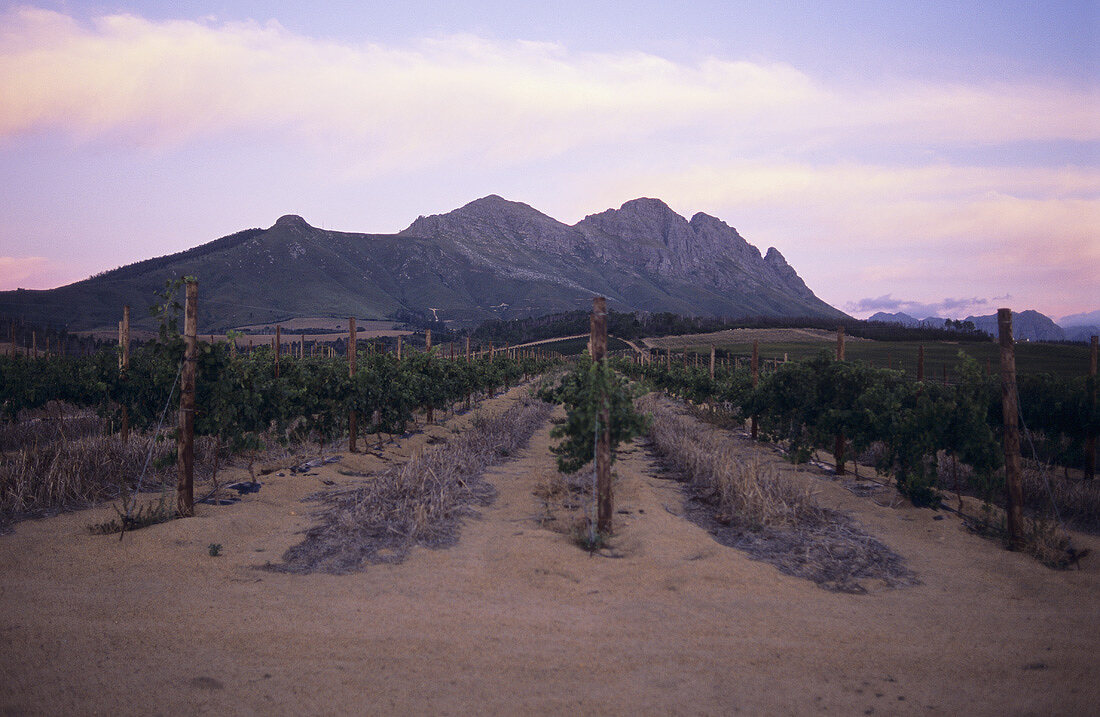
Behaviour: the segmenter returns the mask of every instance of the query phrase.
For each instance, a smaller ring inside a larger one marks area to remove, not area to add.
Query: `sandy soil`
[[[548,425],[535,435],[528,449],[488,474],[500,496],[479,518],[467,522],[457,547],[438,551],[415,549],[405,564],[373,566],[350,576],[276,574],[255,569],[295,543],[311,518],[301,498],[331,482],[359,480],[340,473],[371,469],[410,454],[469,419],[460,416],[376,455],[348,456],[308,477],[265,477],[263,489],[232,506],[200,506],[198,516],[118,536],[89,536],[83,527],[110,514],[108,507],[22,524],[0,540],[0,714],[186,713],[363,714],[399,713],[770,714],[826,712],[848,714],[1089,714],[1100,704],[1099,668],[1100,560],[1087,558],[1082,571],[1054,572],[963,531],[954,516],[935,521],[933,511],[882,506],[802,470],[795,475],[817,487],[822,502],[851,512],[869,531],[904,556],[923,584],[857,595],[828,592],[719,544],[682,516],[678,485],[661,478],[642,447],[627,448],[616,465],[617,533],[609,557],[582,553],[565,536],[539,527],[535,485],[553,472]],[[207,545],[221,542],[225,555],[212,559]],[[1097,553],[1096,539],[1078,538]]]

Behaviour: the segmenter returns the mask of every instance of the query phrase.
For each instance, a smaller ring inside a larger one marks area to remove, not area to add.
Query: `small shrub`
[[[178,517],[176,508],[168,498],[168,492],[162,492],[157,503],[150,503],[140,506],[133,510],[137,498],[128,494],[124,495],[121,501],[121,506],[114,506],[117,517],[101,523],[89,525],[88,529],[91,534],[110,534],[136,530],[144,527],[169,521]]]

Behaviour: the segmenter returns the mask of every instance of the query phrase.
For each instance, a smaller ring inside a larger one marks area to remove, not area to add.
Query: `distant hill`
[[[1013,312],[1013,337],[1017,340],[1040,341],[1061,341],[1066,340],[1066,333],[1052,319],[1034,310],[1027,310],[1020,312]],[[998,336],[999,328],[996,314],[981,316],[969,316],[966,320],[973,322],[976,328],[989,334],[994,337]]]
[[[421,217],[397,235],[348,233],[322,230],[293,215],[283,216],[268,229],[248,229],[179,253],[143,261],[56,289],[0,292],[0,312],[33,322],[76,330],[116,326],[124,304],[130,304],[136,325],[153,326],[146,310],[166,281],[184,275],[195,275],[200,281],[200,330],[212,330],[302,316],[385,318],[437,315],[440,319],[470,325],[486,319],[532,316],[589,307],[592,295],[606,295],[612,308],[704,316],[847,317],[816,297],[774,247],[763,255],[723,221],[699,212],[689,222],[658,199],[636,199],[568,226],[524,204],[489,195],[446,214]]]
[[[903,312],[892,313],[878,312],[867,319],[871,321],[886,323],[896,323],[907,327],[934,328],[940,329],[947,328],[947,319],[939,317],[927,317],[924,319],[917,319]]]
[[[1100,326],[1100,309],[1095,311],[1079,313],[1062,317],[1058,322],[1061,327],[1066,328],[1084,326]]]
[[[1068,327],[1064,328],[1065,335],[1067,341],[1089,342],[1093,336],[1100,336],[1100,326],[1096,325],[1073,325]]]
[[[1074,338],[1079,332],[1068,332],[1056,324],[1048,317],[1034,310],[1027,310],[1020,312],[1013,312],[1013,333],[1016,340],[1044,341],[1083,340]],[[879,312],[871,316],[868,320],[886,323],[894,323],[909,327],[942,328],[953,328],[946,318],[930,317],[920,320],[902,312],[894,313]],[[999,331],[996,313],[984,316],[969,316],[964,320],[972,323],[977,330],[996,338]],[[1095,327],[1082,327],[1083,331],[1095,330]]]
[[[909,327],[914,327],[920,324],[919,320],[903,312],[890,313],[884,312],[878,312],[866,319],[871,322],[894,323]]]

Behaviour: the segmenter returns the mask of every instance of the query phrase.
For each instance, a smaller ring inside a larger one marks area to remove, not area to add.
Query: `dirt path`
[[[554,471],[547,424],[513,461],[490,470],[487,477],[500,490],[496,503],[465,525],[458,546],[440,551],[416,549],[402,565],[378,565],[348,576],[274,574],[253,569],[296,542],[310,508],[297,501],[327,480],[348,481],[336,463],[307,478],[273,478],[238,505],[201,509],[198,517],[145,529],[125,537],[92,537],[82,529],[106,509],[21,524],[0,540],[0,714],[142,713],[408,714],[435,713],[727,714],[731,713],[1086,714],[1100,701],[1097,667],[1100,569],[1090,560],[1082,571],[1055,572],[963,532],[953,518],[936,522],[931,511],[883,507],[806,473],[795,475],[816,485],[823,502],[849,510],[875,535],[905,556],[922,581],[920,586],[855,595],[831,593],[715,543],[706,532],[679,516],[681,501],[678,485],[660,478],[642,447],[629,448],[616,465],[617,534],[608,557],[590,556],[536,522],[542,508],[532,491]],[[423,443],[458,426],[443,426],[415,438]],[[207,556],[210,542],[223,543],[224,557]],[[356,469],[383,459],[355,456]]]

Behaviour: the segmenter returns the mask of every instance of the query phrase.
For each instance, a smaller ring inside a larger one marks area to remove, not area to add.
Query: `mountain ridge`
[[[594,294],[606,295],[612,308],[706,316],[845,317],[843,313],[817,298],[778,251],[771,247],[764,256],[723,220],[699,212],[689,222],[658,199],[639,198],[567,225],[526,204],[490,194],[444,214],[421,216],[397,234],[367,234],[318,229],[296,214],[285,214],[267,229],[244,230],[171,255],[141,261],[54,290],[0,292],[7,313],[77,329],[114,325],[124,303],[139,308],[137,323],[151,321],[140,317],[140,307],[150,305],[166,280],[183,275],[196,275],[200,282],[200,326],[218,329],[297,316],[409,317],[435,309],[442,319],[468,325],[487,319],[547,314],[586,306]],[[61,305],[76,307],[67,313],[49,309]]]

